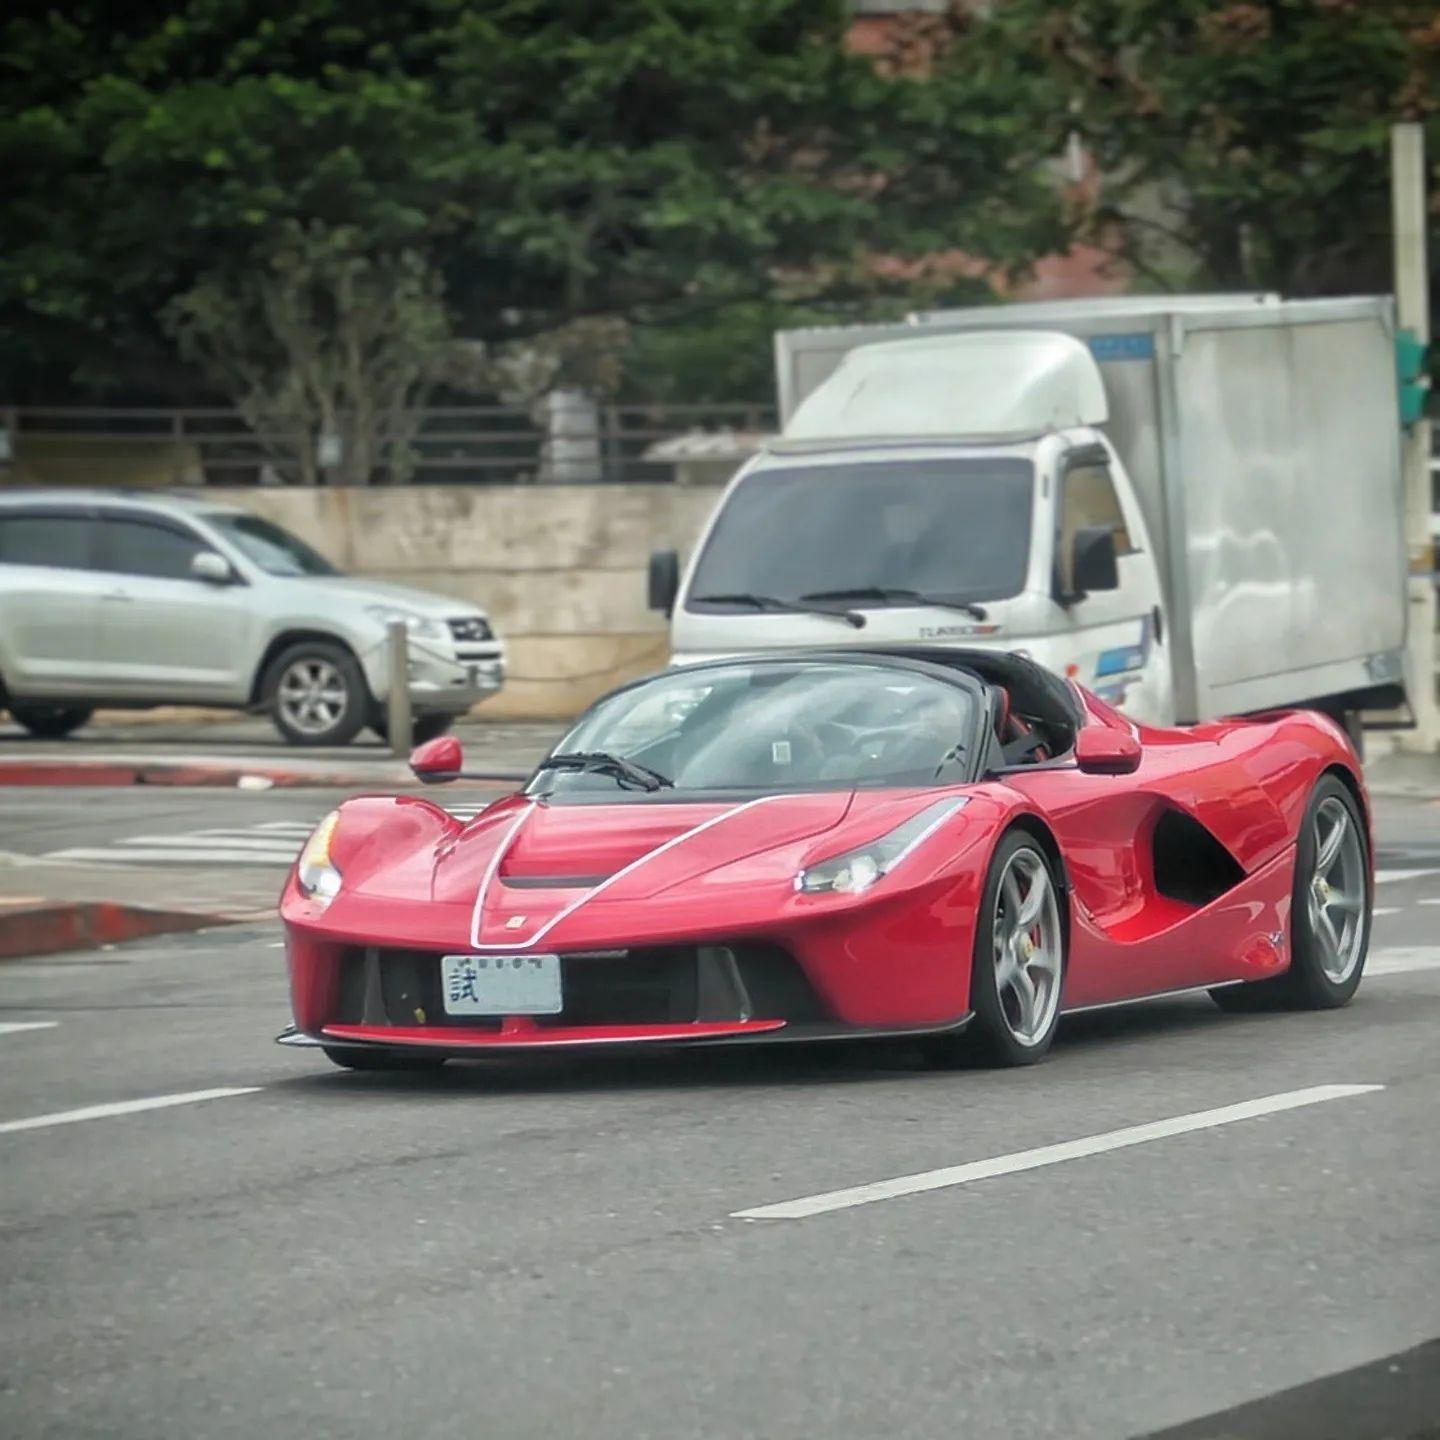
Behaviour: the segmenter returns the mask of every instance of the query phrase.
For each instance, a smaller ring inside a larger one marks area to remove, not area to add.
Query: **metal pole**
[[[1431,436],[1429,420],[1421,419],[1402,438],[1402,468],[1406,508],[1409,609],[1408,644],[1410,702],[1417,723],[1414,731],[1399,733],[1401,748],[1429,754],[1440,748],[1440,710],[1436,701],[1436,604],[1432,544],[1429,531],[1431,496],[1429,469]],[[1391,174],[1394,251],[1394,281],[1398,327],[1410,330],[1424,344],[1430,337],[1424,129],[1419,123],[1402,123],[1391,127]]]
[[[387,624],[389,689],[387,701],[388,736],[392,754],[401,757],[408,756],[412,747],[412,716],[409,691],[408,634],[405,623],[401,620],[391,620]]]

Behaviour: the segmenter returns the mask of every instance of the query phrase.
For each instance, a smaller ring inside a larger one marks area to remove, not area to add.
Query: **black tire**
[[[262,699],[278,732],[287,743],[299,746],[338,746],[350,743],[364,726],[372,704],[362,670],[353,654],[340,642],[317,640],[300,642],[283,650],[268,666],[260,688]],[[318,701],[326,713],[305,717],[301,700],[291,700],[291,683],[307,675],[316,677]]]
[[[394,1072],[437,1071],[445,1062],[445,1056],[395,1052],[390,1050],[323,1046],[327,1058],[338,1067],[349,1070],[370,1072],[383,1071]]]
[[[1291,904],[1291,966],[1285,973],[1271,980],[1213,989],[1210,995],[1221,1009],[1235,1014],[1281,1009],[1332,1009],[1347,1004],[1360,985],[1368,952],[1373,904],[1373,878],[1371,874],[1368,835],[1357,804],[1349,788],[1334,774],[1322,776],[1312,791],[1299,831]],[[1320,841],[1317,823],[1323,812],[1332,817],[1342,811],[1356,843],[1349,867],[1358,873],[1344,877],[1346,885],[1356,885],[1363,897],[1353,933],[1342,920],[1340,936],[1348,959],[1342,974],[1335,974],[1338,954],[1318,931],[1312,913],[1311,898]]]
[[[955,1036],[938,1036],[924,1043],[924,1053],[933,1064],[957,1064],[972,1060],[1006,1067],[1034,1064],[1043,1059],[1050,1049],[1058,1023],[1067,954],[1066,899],[1047,854],[1029,831],[1016,829],[1004,836],[992,857],[980,903],[972,962],[970,1003],[973,1018],[967,1030]],[[1044,925],[1050,932],[1035,954],[1054,947],[1057,968],[1044,993],[1044,1015],[1034,1034],[1024,1038],[1017,1032],[1013,993],[1004,996],[999,982],[995,939],[1002,882],[1016,863],[1030,870],[1033,876],[1043,876],[1051,898]]]
[[[457,717],[449,714],[430,714],[414,717],[412,724],[412,744],[417,746],[449,732],[453,727]],[[383,741],[389,741],[388,718],[382,714],[370,722],[369,728]]]
[[[93,714],[93,707],[52,704],[12,704],[9,708],[13,719],[35,738],[50,739],[63,738],[87,722]]]

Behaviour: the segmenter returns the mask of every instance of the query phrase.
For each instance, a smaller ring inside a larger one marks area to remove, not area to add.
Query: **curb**
[[[234,923],[236,918],[218,914],[172,911],[108,901],[40,901],[0,902],[0,960],[15,959],[79,949],[89,949],[159,934],[181,932]]]
[[[33,761],[0,760],[0,786],[56,787],[65,786],[122,787],[143,785],[192,787],[271,788],[331,788],[360,789],[396,783],[383,776],[353,772],[301,771],[232,764],[215,765],[160,762],[127,763],[38,759]]]

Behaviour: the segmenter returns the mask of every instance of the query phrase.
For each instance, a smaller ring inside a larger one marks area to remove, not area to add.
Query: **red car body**
[[[1086,773],[1070,754],[955,786],[786,792],[727,801],[637,797],[567,807],[513,794],[464,824],[424,797],[360,797],[344,804],[331,851],[345,885],[328,905],[305,893],[292,872],[282,898],[296,1042],[460,1054],[619,1042],[703,1042],[954,1031],[969,1019],[978,905],[996,844],[1016,825],[1030,830],[1058,865],[1069,947],[1060,1004],[1065,1011],[1277,975],[1286,970],[1298,830],[1316,780],[1331,771],[1349,788],[1368,827],[1369,811],[1357,759],[1337,724],[1306,711],[1174,729],[1138,727],[1086,691],[1071,685],[1078,738],[1091,754],[1141,751],[1132,773]],[[434,975],[441,954],[522,955],[559,954],[565,966],[566,1011],[554,1016],[496,1016],[469,1022],[442,1013]],[[795,878],[810,865],[870,842],[950,794],[967,800],[892,871],[860,894],[803,894]],[[667,993],[664,968],[696,954],[728,956],[725,974],[744,983],[741,996]]]

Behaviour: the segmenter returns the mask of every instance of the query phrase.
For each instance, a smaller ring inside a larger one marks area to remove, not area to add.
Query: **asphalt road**
[[[1382,877],[1371,971],[1354,1005],[1338,1014],[1224,1017],[1202,996],[1070,1019],[1048,1064],[1024,1072],[925,1072],[906,1046],[541,1059],[454,1065],[432,1078],[350,1075],[269,1042],[288,1016],[277,928],[245,925],[98,953],[0,965],[0,1429],[7,1437],[457,1436],[510,1437],[998,1437],[1255,1436],[1408,1436],[1439,1420],[1440,1300],[1440,940],[1440,806],[1381,804]],[[739,1219],[736,1213],[995,1159],[982,1176],[790,1219]],[[1044,1148],[1102,1136],[1084,1155]],[[167,1108],[129,1108],[157,1097],[185,1097]]]

